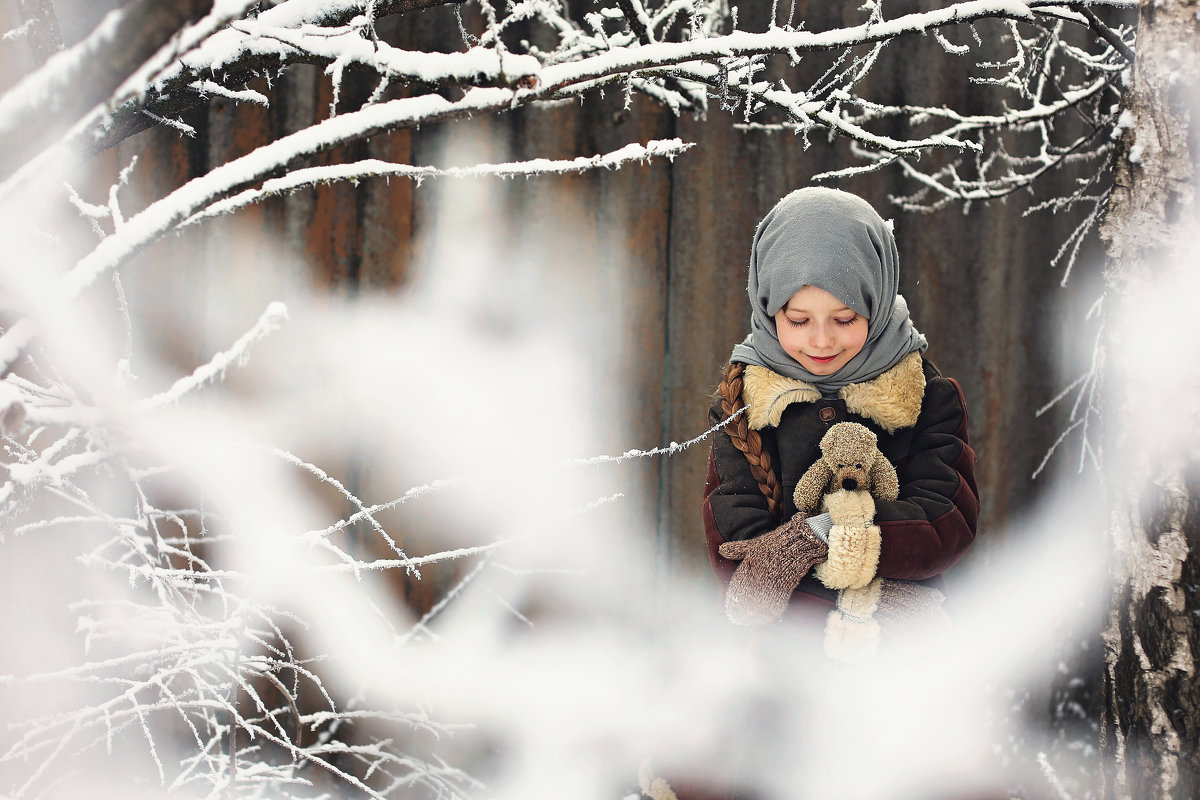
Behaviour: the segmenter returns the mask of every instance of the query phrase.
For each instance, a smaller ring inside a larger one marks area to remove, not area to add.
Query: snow
[[[1136,115],[1131,112],[1128,108],[1121,111],[1117,119],[1110,137],[1115,140],[1120,137],[1123,130],[1131,129],[1135,128],[1137,120]]]
[[[343,17],[360,11],[365,8],[365,0],[288,0],[263,11],[257,18],[264,24],[280,27],[294,28],[306,24],[315,24],[335,16]]]
[[[37,326],[30,318],[24,318],[19,320],[0,335],[0,373],[6,372],[23,354],[25,350],[33,340],[37,332]]]
[[[201,94],[220,96],[240,102],[247,102],[257,104],[265,107],[269,105],[269,99],[261,93],[251,89],[237,90],[231,90],[212,80],[205,79],[195,81],[188,86]]]
[[[501,54],[491,47],[474,47],[465,51],[448,53],[407,51],[381,42],[373,42],[363,37],[360,31],[348,28],[336,33],[310,26],[303,26],[295,30],[270,27],[261,23],[246,22],[237,27],[252,41],[268,40],[340,65],[359,64],[373,68],[394,79],[412,80],[435,84],[444,81],[504,80],[513,83],[522,78],[536,77],[542,67],[534,56],[509,53]]]

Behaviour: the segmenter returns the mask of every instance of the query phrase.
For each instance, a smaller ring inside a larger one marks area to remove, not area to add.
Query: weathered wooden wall
[[[685,440],[705,430],[708,398],[731,347],[745,335],[748,311],[743,288],[753,226],[778,199],[820,171],[849,164],[845,145],[732,127],[735,117],[714,102],[706,121],[674,116],[638,97],[627,111],[619,91],[584,103],[400,132],[321,157],[321,162],[369,156],[420,164],[438,164],[446,135],[466,128],[483,131],[497,157],[570,157],[603,152],[631,142],[677,136],[698,145],[678,160],[577,176],[499,183],[497,212],[507,208],[529,236],[568,237],[553,279],[571,281],[604,321],[593,342],[609,377],[596,406],[620,408],[624,420],[605,435],[609,451]],[[983,502],[981,545],[971,558],[986,558],[989,542],[1046,488],[1029,477],[1061,426],[1061,417],[1033,414],[1070,376],[1060,375],[1055,339],[1065,296],[1047,262],[1075,220],[1043,214],[1022,217],[1027,198],[919,215],[895,211],[887,197],[912,191],[897,171],[884,171],[836,184],[866,197],[886,217],[894,217],[902,264],[902,290],[941,370],[960,379],[968,399]],[[207,225],[202,236],[164,243],[145,259],[170,260],[173,246],[203,247],[217,276],[235,235],[268,231],[281,237],[298,261],[265,248],[258,259],[262,271],[310,269],[309,277],[333,293],[350,294],[403,287],[436,214],[434,188],[392,179],[328,186],[284,198]],[[291,132],[329,112],[330,79],[302,66],[275,83],[272,108],[234,107],[219,98],[186,118],[198,133],[194,139],[161,129],[139,134],[99,158],[115,171],[137,153],[139,180],[172,187],[282,132]],[[702,445],[674,457],[636,463],[623,470],[631,525],[640,515],[650,521],[663,582],[707,570],[698,510],[706,453]],[[893,49],[866,89],[898,99],[970,103],[972,90],[960,63],[944,55],[931,39],[918,39]],[[380,32],[391,41],[411,46],[456,42],[458,26],[447,8],[384,21]],[[843,4],[798,3],[809,30],[836,25]],[[343,108],[360,104],[374,86],[352,75],[342,95]],[[742,5],[741,20],[751,28],[766,28],[770,3]],[[158,266],[158,280],[180,286],[199,279]],[[1070,176],[1050,177],[1040,189],[1049,193]],[[273,278],[243,273],[237,281],[270,282]],[[176,343],[203,353],[202,341]]]

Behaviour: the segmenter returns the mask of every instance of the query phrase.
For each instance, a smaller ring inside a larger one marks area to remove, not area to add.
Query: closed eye
[[[834,321],[838,326],[849,327],[856,323],[863,318],[857,316],[852,318],[843,320],[841,319],[835,319]],[[789,326],[798,328],[806,325],[809,321],[808,319],[794,320],[790,318],[783,317]]]

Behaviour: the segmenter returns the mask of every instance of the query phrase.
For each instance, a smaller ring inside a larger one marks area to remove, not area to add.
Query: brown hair
[[[749,428],[747,415],[743,413],[724,427],[734,445],[746,456],[753,476],[766,499],[769,513],[777,520],[781,517],[782,488],[773,470],[769,453],[764,450],[760,433]],[[725,418],[731,417],[745,407],[742,398],[744,363],[730,362],[724,370],[723,378],[717,389]]]

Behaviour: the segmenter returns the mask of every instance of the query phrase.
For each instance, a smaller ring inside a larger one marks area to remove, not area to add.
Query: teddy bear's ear
[[[796,485],[793,497],[797,509],[809,513],[816,511],[829,482],[833,475],[832,470],[823,459],[818,459],[805,473]]]
[[[877,452],[870,470],[870,476],[872,484],[872,493],[876,498],[887,501],[892,501],[897,499],[899,491],[898,477],[894,467],[882,453]]]

